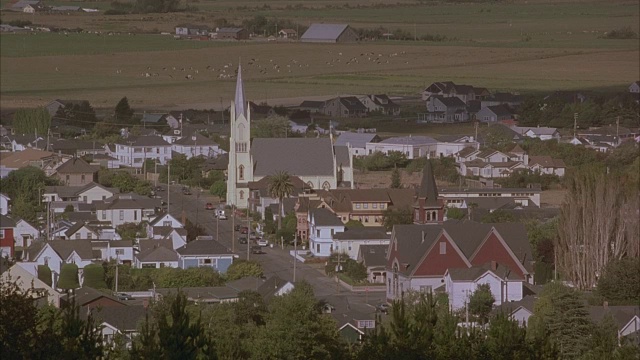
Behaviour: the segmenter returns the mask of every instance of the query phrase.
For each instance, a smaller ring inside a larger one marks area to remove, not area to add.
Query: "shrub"
[[[50,268],[46,265],[38,265],[37,272],[38,270],[38,279],[42,281],[49,286],[52,286],[52,274]]]
[[[58,288],[67,290],[79,288],[80,286],[78,276],[78,268],[76,264],[63,264],[60,273],[59,281],[57,285]]]
[[[84,269],[83,273],[84,277],[84,281],[83,286],[91,287],[97,289],[108,289],[107,285],[105,281],[105,273],[104,269],[102,265],[90,264],[92,265],[87,265]]]
[[[638,34],[633,31],[631,27],[627,26],[626,27],[622,27],[618,29],[613,30],[607,33],[603,37],[606,39],[634,39],[638,38]]]

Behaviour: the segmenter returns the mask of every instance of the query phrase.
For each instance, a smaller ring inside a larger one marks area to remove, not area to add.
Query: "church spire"
[[[236,88],[235,95],[235,116],[238,117],[241,113],[245,118],[247,117],[246,108],[245,110],[246,103],[242,78],[241,71],[241,63],[238,67],[237,78]]]

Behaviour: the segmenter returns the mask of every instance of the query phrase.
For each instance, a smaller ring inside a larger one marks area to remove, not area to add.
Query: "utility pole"
[[[118,293],[118,274],[119,276],[118,268],[119,258],[120,257],[116,256],[116,266],[115,283],[115,292]]]
[[[574,132],[574,138],[576,138],[577,125],[578,113],[576,113],[578,112],[574,113],[574,130],[573,128]]]
[[[157,159],[154,163],[154,171],[155,177],[154,184],[154,188],[157,188],[157,181],[159,177],[159,175],[157,171]]]
[[[296,273],[297,255],[297,231],[294,235],[294,255],[293,274],[293,281],[295,284],[296,280]]]
[[[216,241],[219,241],[219,216],[220,215],[216,214]]]
[[[170,214],[170,173],[170,162],[168,162],[167,172],[168,176],[167,183],[167,214]]]
[[[247,199],[247,247],[247,261],[249,261],[250,257],[251,233],[251,223],[249,207],[249,200]]]

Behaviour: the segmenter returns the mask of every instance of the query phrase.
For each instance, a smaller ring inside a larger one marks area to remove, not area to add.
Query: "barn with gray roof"
[[[335,43],[354,42],[358,40],[358,34],[347,24],[317,24],[312,24],[300,39],[301,42],[318,43]]]

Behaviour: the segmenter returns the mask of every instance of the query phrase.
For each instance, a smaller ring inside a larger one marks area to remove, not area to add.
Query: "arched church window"
[[[311,189],[315,188],[314,187],[312,182],[310,180],[308,183],[307,181],[307,186]]]
[[[322,186],[323,190],[329,190],[330,188],[331,187],[329,182],[327,181],[325,181]]]
[[[242,165],[241,164],[238,168],[238,179],[240,180],[244,180],[244,166]]]
[[[238,141],[243,142],[245,141],[245,129],[246,129],[245,125],[241,123],[242,124],[239,124],[237,128],[238,130]]]
[[[239,197],[240,199],[244,199],[244,191],[241,190],[239,193]]]

